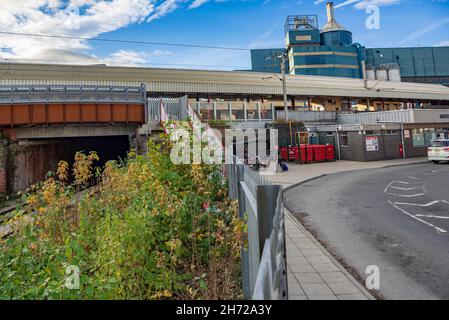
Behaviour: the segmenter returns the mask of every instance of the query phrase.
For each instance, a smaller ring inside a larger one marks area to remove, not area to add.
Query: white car
[[[435,163],[439,163],[441,161],[449,161],[449,139],[436,139],[431,141],[431,145],[428,149],[428,159],[433,162]]]

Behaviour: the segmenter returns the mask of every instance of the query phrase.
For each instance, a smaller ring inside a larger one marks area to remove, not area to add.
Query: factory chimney
[[[337,31],[344,31],[345,29],[343,26],[336,22],[335,17],[335,11],[334,2],[327,2],[326,6],[327,10],[327,14],[328,22],[324,28],[323,28],[322,32]]]
[[[328,22],[329,23],[335,22],[335,11],[334,2],[327,2],[326,6],[327,10],[327,14]]]

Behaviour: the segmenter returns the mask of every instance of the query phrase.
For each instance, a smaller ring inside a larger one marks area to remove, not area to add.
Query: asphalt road
[[[366,278],[365,269],[373,264],[380,268],[380,291],[386,299],[449,299],[449,164],[438,165],[429,163],[343,173],[327,176],[304,184],[288,192],[286,204],[287,208],[296,215],[301,215],[305,224],[317,233],[319,239],[328,244],[328,249],[348,265],[354,268],[361,277]]]

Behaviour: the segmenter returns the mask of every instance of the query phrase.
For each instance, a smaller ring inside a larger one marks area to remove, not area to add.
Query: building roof
[[[0,85],[14,85],[18,84],[31,85],[41,84],[110,85],[135,86],[144,83],[150,93],[199,93],[222,94],[260,95],[282,95],[282,84],[279,74],[250,72],[189,70],[178,69],[143,68],[95,66],[30,64],[7,63],[0,63]],[[320,96],[358,98],[382,98],[406,100],[442,100],[449,101],[449,88],[441,85],[368,80],[366,89],[362,79],[310,76],[287,75],[287,90],[289,95],[300,96]]]

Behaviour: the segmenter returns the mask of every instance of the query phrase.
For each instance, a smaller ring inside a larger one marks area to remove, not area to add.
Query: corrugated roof
[[[282,84],[278,77],[271,73],[215,71],[151,68],[109,67],[101,66],[57,65],[5,63],[0,63],[0,84],[8,85],[15,84],[83,84],[114,85],[138,85],[144,82],[150,92],[191,93],[212,93],[229,94],[282,95]],[[378,98],[421,100],[444,100],[449,101],[449,88],[439,85],[428,84],[368,81],[368,90],[364,86],[364,81],[359,79],[313,76],[287,75],[288,94],[298,96],[316,96]]]

